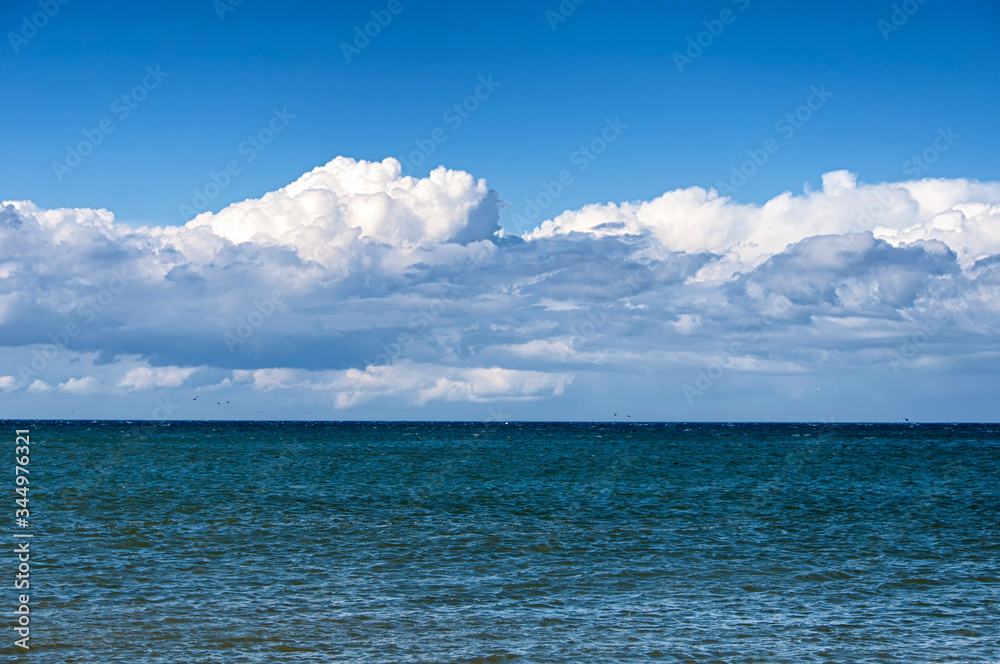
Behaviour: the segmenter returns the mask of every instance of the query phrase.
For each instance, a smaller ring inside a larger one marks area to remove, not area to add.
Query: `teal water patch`
[[[1000,662],[1000,519],[1000,429],[994,426],[603,424],[233,423],[17,422],[32,433],[32,657],[55,662],[636,662],[982,662]],[[21,658],[10,637],[0,651]]]

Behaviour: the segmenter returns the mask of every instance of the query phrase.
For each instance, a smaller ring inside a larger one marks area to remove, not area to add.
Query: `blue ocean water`
[[[0,648],[6,661],[168,663],[313,662],[795,662],[1000,662],[1000,429],[993,425],[863,425],[276,423],[5,422],[12,445],[15,428],[31,429],[32,609],[31,652],[21,656],[10,628]],[[4,556],[0,573],[13,577],[13,556]],[[13,609],[16,593],[10,589],[1,600]]]

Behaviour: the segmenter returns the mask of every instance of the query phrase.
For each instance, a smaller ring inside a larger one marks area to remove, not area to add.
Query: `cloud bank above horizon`
[[[599,203],[564,212],[516,235],[499,227],[500,195],[469,173],[438,167],[425,178],[403,177],[399,161],[368,162],[339,157],[279,190],[199,216],[183,226],[130,226],[99,209],[42,209],[27,200],[0,203],[0,401],[9,415],[43,400],[61,413],[75,402],[116,404],[131,417],[203,417],[191,403],[197,395],[220,406],[228,395],[270,404],[290,417],[299,402],[345,414],[368,404],[383,409],[476,404],[534,405],[530,413],[576,413],[560,403],[602,404],[623,386],[634,385],[668,419],[698,419],[699,409],[750,394],[796,402],[817,382],[845,386],[839,404],[875,397],[846,389],[860,372],[895,386],[925,375],[973,382],[996,372],[1000,290],[1000,183],[948,178],[865,184],[845,170],[826,173],[820,191],[784,192],[761,205],[741,204],[712,189],[693,187],[671,191],[650,201]]]

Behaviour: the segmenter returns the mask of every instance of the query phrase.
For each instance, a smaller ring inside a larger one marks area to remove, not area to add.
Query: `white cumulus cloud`
[[[530,240],[576,232],[598,237],[650,233],[667,251],[708,252],[727,257],[727,277],[737,270],[751,268],[793,243],[812,236],[870,231],[896,246],[920,240],[940,240],[956,251],[964,265],[971,265],[975,260],[1000,253],[1000,183],[935,179],[859,186],[854,175],[843,170],[824,174],[822,190],[798,196],[785,192],[761,206],[736,203],[711,189],[693,188],[671,191],[649,202],[590,205],[560,214],[524,236]]]
[[[118,387],[123,387],[133,390],[147,390],[156,388],[175,387],[181,386],[198,369],[171,366],[167,367],[139,367],[129,370],[118,383]]]
[[[482,178],[441,167],[424,178],[403,177],[398,161],[366,162],[341,157],[264,196],[201,215],[183,226],[129,226],[102,209],[43,209],[29,201],[0,202],[0,388],[8,399],[58,386],[51,398],[100,394],[100,399],[141,399],[148,390],[243,390],[258,395],[325,397],[342,408],[367,402],[418,404],[550,399],[581,390],[600,391],[611,376],[660,375],[698,370],[723,354],[728,373],[765,376],[868,370],[983,371],[996,368],[994,341],[1000,331],[1000,183],[942,179],[866,184],[847,171],[827,173],[821,190],[781,194],[761,205],[744,204],[698,186],[668,192],[649,201],[589,205],[559,214],[521,236],[497,236],[502,203]]]
[[[432,401],[459,401],[486,402],[502,398],[511,400],[536,398],[542,396],[561,395],[572,379],[569,374],[511,370],[498,367],[469,368],[427,365],[405,361],[398,364],[368,367],[363,370],[352,369],[339,372],[311,372],[286,369],[264,369],[234,372],[234,381],[249,384],[259,390],[298,389],[326,392],[332,395],[338,408],[347,408],[380,397],[399,396],[419,405]]]
[[[71,378],[58,386],[59,390],[73,394],[82,395],[95,393],[99,389],[100,385],[99,381],[94,376],[86,376],[81,378]]]

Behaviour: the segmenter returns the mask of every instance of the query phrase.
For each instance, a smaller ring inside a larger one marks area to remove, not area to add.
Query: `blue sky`
[[[8,46],[0,64],[7,96],[0,136],[6,157],[0,169],[0,198],[28,198],[46,207],[81,206],[108,208],[125,221],[180,224],[179,206],[208,175],[234,156],[239,143],[264,125],[273,107],[288,107],[295,123],[213,202],[212,210],[273,190],[337,156],[375,160],[408,154],[442,122],[444,111],[473,92],[479,75],[492,75],[502,86],[414,172],[421,176],[440,163],[484,178],[515,206],[566,165],[572,152],[595,135],[606,117],[621,116],[629,132],[552,207],[551,214],[595,202],[649,199],[674,188],[714,185],[750,150],[772,135],[775,121],[804,102],[811,85],[826,85],[835,97],[739,194],[739,200],[761,202],[785,190],[797,191],[826,172],[847,167],[868,182],[899,179],[902,162],[930,139],[938,127],[951,125],[969,139],[935,166],[936,177],[1000,177],[993,100],[997,99],[1000,9],[991,2],[926,3],[886,40],[876,23],[891,18],[893,3],[845,2],[833,4],[786,2],[611,3],[587,0],[553,31],[545,14],[560,3],[518,2],[498,4],[400,1],[403,11],[349,64],[338,47],[387,2],[245,2],[219,18],[211,0],[130,4],[68,2],[16,55]],[[50,165],[109,113],[112,101],[140,82],[146,67],[159,65],[169,75],[78,169],[59,183]],[[672,56],[728,8],[736,19],[680,74]],[[39,10],[35,2],[9,2],[0,13],[0,26],[16,33],[24,16]]]
[[[765,3],[749,0],[686,3],[524,2],[489,4],[414,1],[329,3],[200,1],[121,3],[46,0],[3,4],[0,68],[8,102],[0,111],[0,196],[8,229],[0,257],[0,415],[148,417],[160,400],[235,390],[243,406],[226,417],[288,416],[482,419],[504,407],[502,419],[602,419],[611,393],[642,419],[898,419],[917,410],[932,419],[989,419],[996,316],[992,282],[1000,140],[997,121],[1000,7],[990,2]],[[121,268],[135,275],[36,376],[18,372],[70,319],[81,318]],[[281,313],[235,349],[223,340],[266,294],[282,292]],[[443,307],[386,370],[374,377],[371,361],[435,301]],[[685,391],[733,343],[732,360],[707,390]],[[757,334],[744,330],[776,303],[788,309]],[[616,290],[632,270],[655,274],[645,285]],[[353,40],[379,16],[385,23],[367,43]],[[222,416],[193,402],[178,417]],[[411,170],[407,164],[421,145],[428,156]],[[579,327],[614,313],[590,335]],[[318,167],[308,185],[284,189]],[[402,173],[394,173],[387,158],[403,159]],[[458,287],[454,300],[433,293]],[[873,233],[867,245],[850,234]]]

